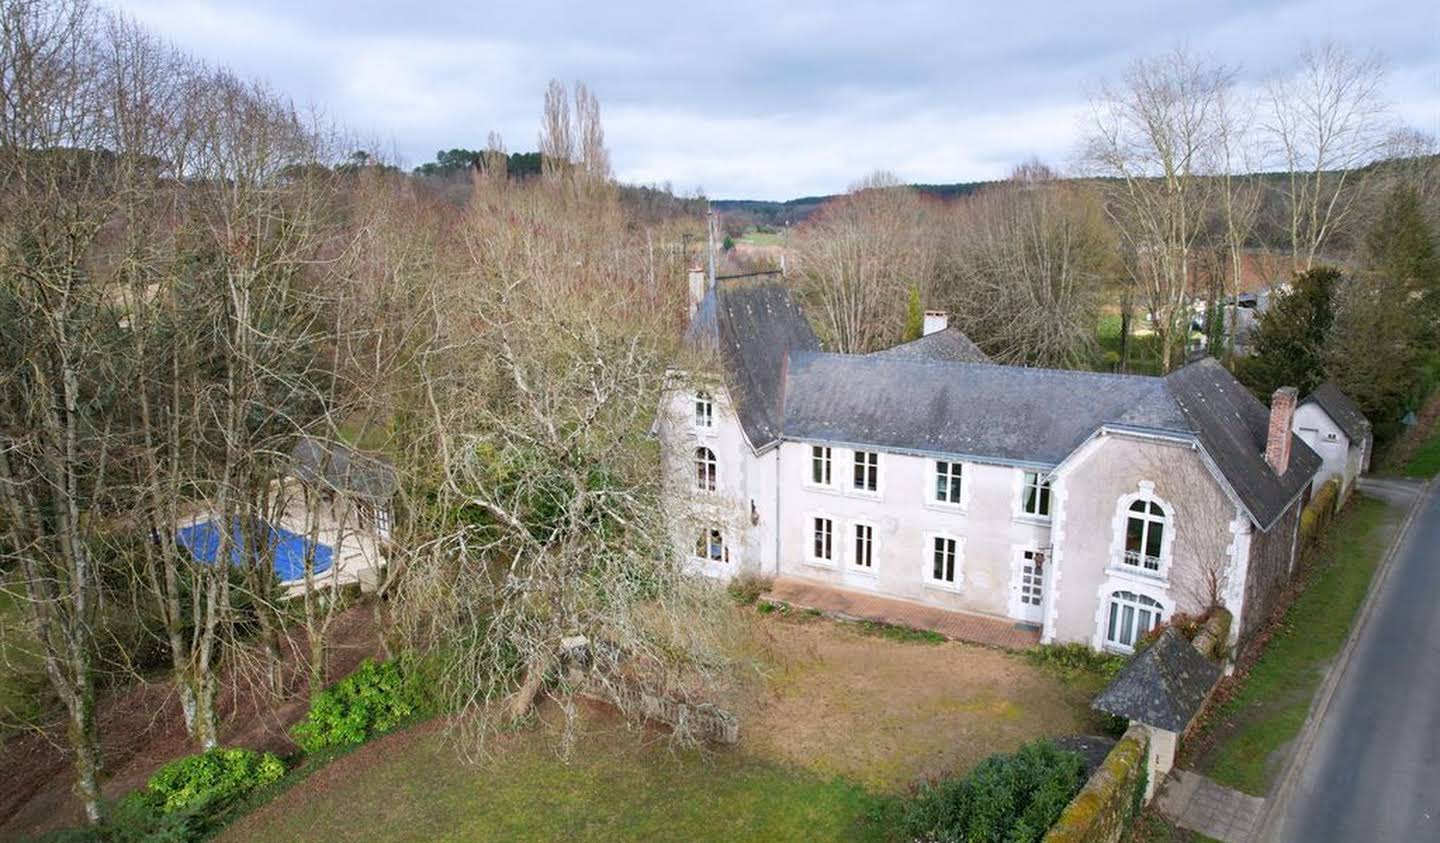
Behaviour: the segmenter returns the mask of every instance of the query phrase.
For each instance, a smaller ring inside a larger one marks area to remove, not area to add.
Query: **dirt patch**
[[[97,709],[106,777],[102,789],[107,798],[115,798],[141,786],[158,767],[196,750],[186,733],[177,695],[169,682],[159,678],[102,694]],[[0,837],[28,836],[82,823],[83,813],[73,791],[73,775],[69,754],[64,750],[63,727],[56,725],[12,737],[0,746],[0,768],[7,772],[0,784]],[[222,744],[287,754],[295,749],[286,732],[308,709],[308,692],[300,654],[303,641],[293,639],[285,677],[286,697],[275,702],[249,678],[227,676],[217,705]],[[352,672],[363,658],[379,654],[370,606],[356,606],[335,619],[327,667],[330,677],[340,677]]]
[[[722,700],[741,717],[741,750],[777,762],[802,766],[824,775],[841,775],[877,790],[897,789],[927,776],[964,771],[991,753],[1011,750],[1032,739],[1086,731],[1088,694],[1031,666],[1020,657],[999,650],[960,643],[897,642],[866,635],[852,625],[820,619],[801,622],[756,614],[749,625],[748,660],[756,669]]]

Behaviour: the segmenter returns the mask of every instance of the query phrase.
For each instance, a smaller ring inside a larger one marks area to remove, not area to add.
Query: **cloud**
[[[1356,50],[1381,50],[1393,67],[1387,92],[1399,117],[1437,131],[1437,13],[1419,0],[1388,0],[1364,4],[1335,0],[1158,4],[1109,0],[1077,5],[1026,0],[962,5],[939,0],[895,0],[881,4],[802,0],[782,4],[681,7],[655,0],[619,4],[422,2],[242,0],[121,0],[121,7],[195,54],[265,80],[303,104],[319,105],[333,119],[414,165],[443,148],[482,145],[489,130],[499,130],[513,150],[534,148],[543,87],[550,78],[583,79],[600,95],[617,175],[630,181],[704,188],[709,195],[779,198],[836,191],[878,167],[919,182],[997,178],[1030,154],[1063,165],[1075,147],[1088,90],[1103,76],[1116,76],[1133,58],[1183,42],[1239,69],[1246,84],[1256,84],[1306,39],[1336,38]]]

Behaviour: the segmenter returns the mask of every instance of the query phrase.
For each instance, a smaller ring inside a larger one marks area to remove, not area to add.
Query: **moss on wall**
[[[1146,781],[1149,741],[1146,729],[1138,724],[1132,724],[1044,838],[1044,843],[1113,843],[1121,838],[1143,804]]]

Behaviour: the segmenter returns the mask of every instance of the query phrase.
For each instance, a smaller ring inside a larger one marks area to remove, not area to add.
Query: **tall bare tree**
[[[931,291],[937,256],[934,216],[916,190],[902,185],[891,173],[878,172],[853,186],[847,193],[822,207],[794,233],[792,250],[803,296],[811,303],[817,330],[832,350],[849,353],[869,352],[898,342],[903,334],[907,296],[912,286],[918,286],[924,296]]]
[[[1286,173],[1283,192],[1287,207],[1293,264],[1296,271],[1309,271],[1321,251],[1346,220],[1356,196],[1357,169],[1374,160],[1382,150],[1387,134],[1388,108],[1380,93],[1386,69],[1378,56],[1356,57],[1334,42],[1305,46],[1294,70],[1271,81],[1267,89],[1268,108],[1262,127]]]
[[[1192,255],[1204,233],[1215,184],[1211,177],[1218,167],[1222,99],[1232,80],[1231,69],[1211,64],[1179,46],[1162,56],[1139,59],[1128,68],[1119,87],[1105,84],[1092,102],[1093,128],[1085,143],[1082,161],[1091,174],[1104,178],[1108,209],[1125,245],[1126,265],[1160,343],[1162,368],[1168,372],[1174,362],[1177,340],[1183,337],[1190,318]]]

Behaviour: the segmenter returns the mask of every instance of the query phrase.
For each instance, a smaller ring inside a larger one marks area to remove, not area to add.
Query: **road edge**
[[[1295,747],[1286,763],[1282,774],[1267,796],[1262,821],[1253,831],[1252,839],[1260,841],[1278,841],[1284,829],[1282,809],[1291,796],[1303,761],[1308,760],[1318,734],[1320,723],[1327,711],[1340,681],[1347,669],[1362,633],[1371,618],[1417,515],[1427,502],[1436,484],[1427,479],[1421,485],[1399,529],[1387,550],[1371,582],[1369,590],[1339,655],[1326,674],[1308,712]]]

